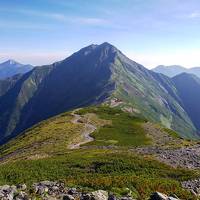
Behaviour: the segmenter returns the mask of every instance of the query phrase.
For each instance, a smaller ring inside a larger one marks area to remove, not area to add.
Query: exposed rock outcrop
[[[31,188],[29,188],[24,184],[22,184],[14,186],[14,185],[10,186],[8,185],[0,186],[0,200],[34,200],[38,199],[45,200],[137,200],[132,198],[131,193],[124,196],[119,197],[114,194],[103,190],[99,190],[91,192],[88,192],[84,191],[80,188],[70,188],[65,186],[63,182],[42,181],[44,182],[34,183]],[[164,194],[158,192],[154,192],[151,196],[149,200],[180,200],[174,195],[168,196]]]

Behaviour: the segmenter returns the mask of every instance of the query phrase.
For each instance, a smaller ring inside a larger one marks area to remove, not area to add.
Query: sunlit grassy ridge
[[[11,158],[16,157],[24,157],[33,158],[51,156],[56,153],[56,154],[61,153],[68,151],[68,146],[72,143],[77,143],[83,140],[82,135],[84,128],[84,121],[87,121],[93,124],[97,127],[99,127],[110,122],[99,118],[97,115],[91,114],[85,114],[82,118],[82,123],[73,123],[72,121],[73,117],[70,112],[68,112],[49,119],[40,123],[29,129],[5,145],[0,147],[0,156],[4,156],[15,153]]]
[[[91,134],[91,136],[95,139],[94,141],[87,144],[85,145],[109,146],[107,145],[126,146],[138,146],[151,144],[151,139],[147,137],[145,132],[141,125],[145,122],[144,120],[130,115],[130,114],[124,112],[119,109],[110,109],[109,107],[103,106],[105,107],[92,107],[81,110],[77,113],[82,114],[88,113],[93,113],[97,114],[100,118],[113,121],[111,122],[113,123],[102,127],[98,130]]]
[[[158,191],[163,192],[167,194],[174,193],[178,195],[181,199],[194,200],[194,196],[181,188],[180,181],[191,179],[199,175],[198,171],[175,169],[159,162],[150,156],[142,156],[128,150],[129,148],[154,144],[142,126],[146,121],[123,112],[118,109],[114,109],[104,106],[99,107],[91,107],[82,109],[75,112],[82,116],[81,122],[76,124],[72,123],[73,117],[70,112],[63,114],[42,122],[30,129],[26,131],[21,135],[7,144],[0,148],[1,156],[5,158],[0,165],[0,185],[5,184],[27,183],[30,187],[32,183],[44,180],[63,180],[68,186],[78,186],[87,189],[103,189],[114,192],[120,195],[125,193],[128,186],[133,192],[133,197],[143,200],[149,196],[151,192]],[[83,149],[72,150],[68,149],[68,145],[72,143],[81,141],[81,134],[84,128],[84,122],[89,122],[97,127],[97,131],[92,134],[95,139],[93,142],[84,145]],[[103,146],[107,147],[109,145],[116,147],[112,149],[102,149],[98,146]]]

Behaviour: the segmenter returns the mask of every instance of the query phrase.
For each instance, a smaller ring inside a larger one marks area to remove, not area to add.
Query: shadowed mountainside
[[[174,82],[178,91],[180,97],[183,103],[184,108],[188,115],[191,119],[199,131],[200,129],[200,108],[199,104],[200,100],[200,79],[196,76],[191,74],[183,73],[182,74],[175,76],[173,79]]]
[[[179,132],[183,137],[196,138],[196,129],[189,117],[181,105],[181,101],[177,93],[176,87],[171,79],[161,74],[158,74],[147,69],[141,65],[131,60],[116,48],[107,42],[100,45],[91,45],[82,49],[66,59],[48,66],[37,67],[22,76],[0,99],[0,124],[1,142],[5,141],[38,122],[60,113],[76,108],[110,101],[115,98],[122,102],[121,107],[127,109],[132,109],[141,115],[152,121],[161,123],[165,126],[173,129]]]

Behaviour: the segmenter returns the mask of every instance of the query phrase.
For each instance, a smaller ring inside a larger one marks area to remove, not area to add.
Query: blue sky
[[[36,65],[48,64],[55,61],[63,59],[79,49],[92,43],[99,44],[106,41],[113,44],[131,58],[149,68],[153,67],[160,64],[179,64],[187,67],[200,66],[200,0],[0,0],[0,62],[11,58],[19,61],[23,63],[28,63]]]

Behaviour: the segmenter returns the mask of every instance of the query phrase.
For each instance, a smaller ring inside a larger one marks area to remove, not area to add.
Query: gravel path
[[[97,127],[93,125],[88,122],[87,122],[83,125],[85,126],[83,131],[82,134],[83,139],[84,137],[83,141],[75,144],[71,144],[69,145],[69,149],[79,149],[81,145],[85,144],[94,140],[95,139],[91,137],[90,134],[94,132],[97,128]],[[73,120],[72,118],[72,123],[77,124],[81,124],[83,123],[79,121],[82,119],[82,116],[81,116],[77,114],[76,115],[74,111],[72,114],[72,116],[74,116]]]

